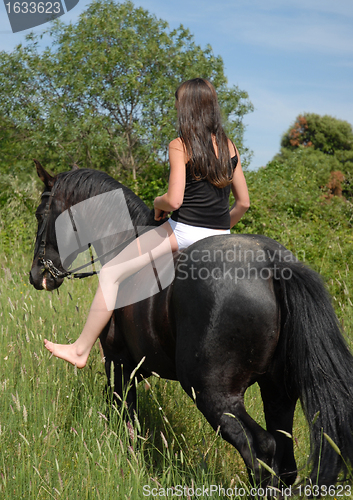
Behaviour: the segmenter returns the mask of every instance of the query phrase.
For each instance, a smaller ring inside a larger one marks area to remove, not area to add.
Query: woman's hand
[[[157,208],[154,208],[154,218],[157,222],[158,221],[162,220],[168,217],[169,212],[167,212]]]

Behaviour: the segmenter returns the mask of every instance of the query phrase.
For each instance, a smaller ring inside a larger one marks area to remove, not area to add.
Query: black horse
[[[144,357],[136,376],[149,377],[153,371],[165,378],[178,380],[188,395],[196,400],[197,406],[214,429],[220,429],[221,436],[239,451],[244,460],[251,480],[257,484],[294,484],[297,474],[291,435],[296,402],[300,400],[310,427],[311,441],[312,483],[320,485],[330,485],[336,482],[340,471],[349,463],[353,464],[353,359],[347,347],[329,297],[319,276],[301,263],[280,244],[264,236],[252,235],[226,235],[211,237],[197,242],[176,257],[176,274],[172,285],[144,300],[116,310],[110,323],[99,337],[103,348],[108,384],[112,362],[114,366],[114,389],[119,394],[123,394],[122,380],[128,381],[131,373]],[[62,284],[65,274],[59,255],[54,226],[54,222],[63,211],[90,197],[122,188],[133,225],[140,226],[157,225],[150,210],[134,193],[104,173],[86,169],[67,172],[53,177],[36,162],[38,175],[46,186],[37,210],[38,230],[30,281],[38,289],[54,290]],[[263,401],[267,430],[258,425],[248,414],[244,406],[244,393],[255,381],[259,384]],[[115,236],[114,244],[119,248],[131,235],[122,233]],[[134,385],[128,393],[128,404],[134,409],[136,395]],[[105,241],[95,244],[98,255],[105,255],[106,245]],[[341,450],[339,455],[322,434],[327,434]],[[145,270],[138,272],[138,279],[143,281]],[[278,476],[272,479],[268,467]],[[112,258],[111,254],[102,258],[103,262]]]

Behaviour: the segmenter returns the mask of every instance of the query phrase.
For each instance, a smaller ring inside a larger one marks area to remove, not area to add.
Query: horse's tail
[[[279,347],[284,349],[285,369],[285,379],[288,389],[299,397],[310,428],[311,457],[312,465],[311,479],[314,484],[325,485],[334,485],[340,471],[353,462],[353,357],[349,351],[329,296],[319,275],[299,262],[276,262],[275,267],[275,279],[279,284],[279,297],[281,305],[282,324]]]

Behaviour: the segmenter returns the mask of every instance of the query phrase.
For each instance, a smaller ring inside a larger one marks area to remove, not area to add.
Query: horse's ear
[[[33,160],[35,163],[38,176],[40,178],[47,188],[52,188],[54,184],[55,180],[42,166],[38,160],[34,159]]]
[[[72,166],[72,170],[71,168],[72,172],[74,170],[78,170],[79,168],[79,167],[75,162]]]

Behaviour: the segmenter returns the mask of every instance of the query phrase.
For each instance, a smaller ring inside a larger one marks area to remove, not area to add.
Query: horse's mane
[[[58,188],[65,193],[70,199],[70,203],[73,204],[96,195],[119,189],[123,190],[125,198],[132,220],[144,225],[145,224],[155,225],[154,219],[151,211],[143,201],[134,193],[128,188],[104,172],[91,169],[78,169],[58,174],[57,178]]]

